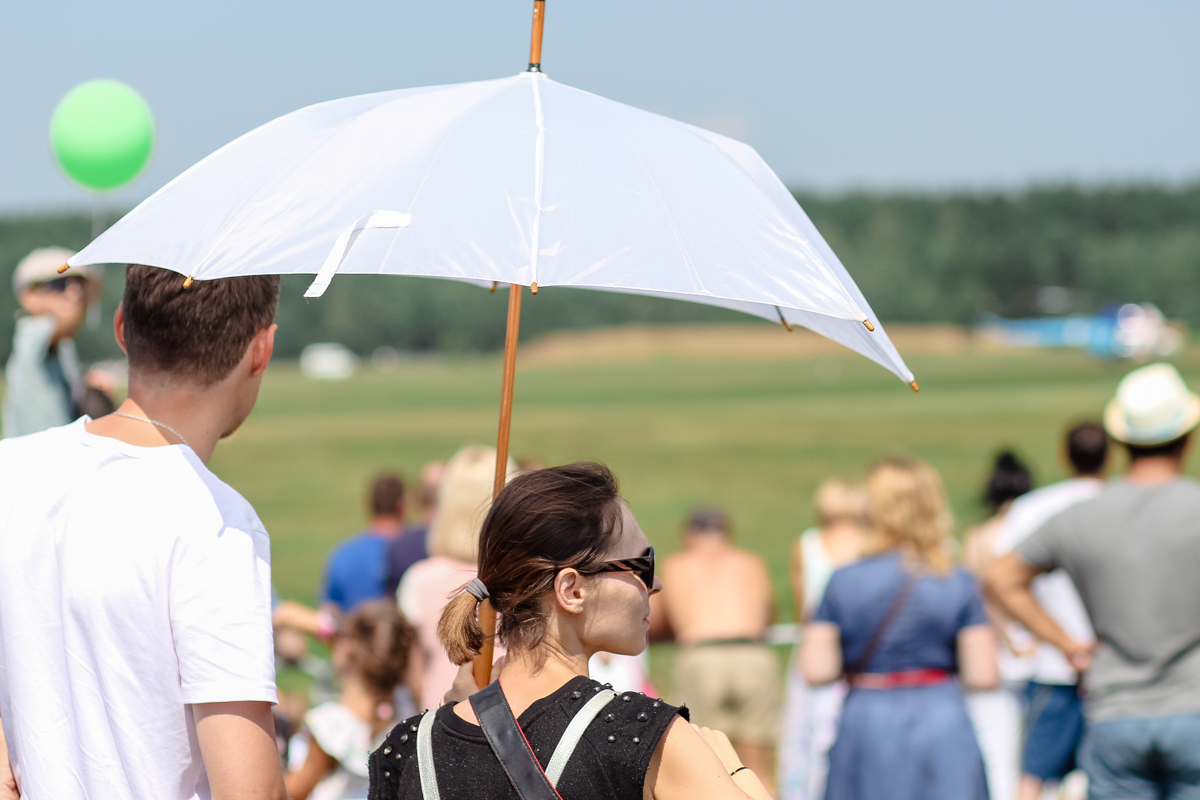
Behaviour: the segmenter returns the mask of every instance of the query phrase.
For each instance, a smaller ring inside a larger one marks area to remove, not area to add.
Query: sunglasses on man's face
[[[604,562],[593,569],[587,570],[585,574],[598,574],[610,572],[628,572],[637,576],[649,591],[653,589],[655,574],[655,551],[653,546],[647,548],[645,555],[638,557]]]
[[[82,280],[75,276],[69,276],[67,277],[57,278],[34,284],[34,288],[53,292],[57,293],[65,291],[69,285],[82,285]]]

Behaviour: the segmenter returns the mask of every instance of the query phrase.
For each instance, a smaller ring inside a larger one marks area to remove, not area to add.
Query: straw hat
[[[1127,444],[1151,446],[1172,441],[1191,431],[1200,421],[1200,397],[1190,391],[1176,369],[1168,364],[1161,363],[1140,368],[1126,375],[1118,386],[1116,396],[1107,405],[1104,416],[1104,425],[1110,437]]]
[[[61,276],[57,270],[76,252],[59,247],[46,247],[33,250],[19,262],[13,274],[13,289],[15,294],[19,294],[33,285],[63,277],[78,276],[90,278],[95,276],[93,268],[89,266],[75,268]]]

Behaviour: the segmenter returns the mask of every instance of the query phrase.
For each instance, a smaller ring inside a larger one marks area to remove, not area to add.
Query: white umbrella
[[[848,273],[790,193],[751,147],[726,137],[557,83],[538,71],[503,79],[378,93],[317,104],[276,119],[229,143],[167,184],[73,258],[70,264],[141,263],[163,267],[200,280],[238,275],[318,273],[307,295],[319,296],[336,273],[417,275],[536,287],[570,286],[675,298],[730,308],[789,325],[801,325],[842,343],[887,368],[907,382],[914,380]]]
[[[315,104],[267,123],[221,148],[167,184],[70,260],[69,264],[140,263],[174,270],[190,281],[243,275],[317,273],[305,296],[320,296],[336,273],[419,275],[511,286],[497,464],[505,464],[522,288],[568,286],[674,298],[729,308],[819,332],[879,363],[916,388],[911,374],[850,276],[790,193],[752,148],[729,138],[555,82],[539,71],[544,0],[536,0],[529,72],[497,80],[384,92]]]

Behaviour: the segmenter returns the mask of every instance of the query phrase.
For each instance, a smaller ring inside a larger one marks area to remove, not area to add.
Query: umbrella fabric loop
[[[407,228],[411,221],[411,214],[391,211],[375,211],[362,217],[344,230],[337,238],[328,256],[304,295],[307,298],[319,297],[323,295],[337,270],[341,265],[351,245],[354,234],[363,230],[375,228]]]

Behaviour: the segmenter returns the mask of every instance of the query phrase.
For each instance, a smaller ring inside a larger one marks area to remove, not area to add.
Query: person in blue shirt
[[[403,532],[405,513],[405,488],[402,479],[394,473],[381,473],[372,482],[368,497],[371,518],[367,528],[338,544],[329,556],[321,585],[320,602],[323,607],[335,607],[340,614],[349,613],[364,601],[389,597],[387,589],[389,545]]]
[[[438,491],[446,465],[444,461],[432,461],[422,467],[417,492],[417,522],[405,528],[402,534],[393,539],[389,546],[387,556],[388,563],[387,594],[395,598],[400,581],[410,566],[428,557],[426,543],[429,527],[436,512]]]

